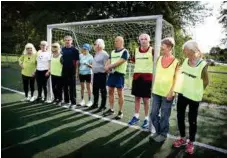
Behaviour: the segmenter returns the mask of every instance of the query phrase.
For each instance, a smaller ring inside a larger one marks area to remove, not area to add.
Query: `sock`
[[[135,116],[138,120],[139,116],[139,113],[135,113],[134,117]]]
[[[82,101],[84,98],[84,96],[81,96]]]
[[[90,97],[89,95],[88,100],[91,101],[91,96]]]
[[[149,117],[147,116],[145,116],[145,120],[149,120]]]

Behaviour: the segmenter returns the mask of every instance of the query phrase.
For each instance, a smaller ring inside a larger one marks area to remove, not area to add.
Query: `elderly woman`
[[[178,60],[174,57],[172,53],[175,43],[173,38],[169,37],[169,38],[162,39],[161,48],[162,55],[158,58],[157,63],[155,76],[152,93],[153,93],[153,97],[150,116],[151,121],[155,128],[156,132],[156,133],[152,135],[152,137],[155,141],[159,142],[163,142],[166,138],[169,130],[169,118],[171,113],[171,109],[173,101],[174,95],[173,89],[175,84],[176,78],[176,73],[178,69]],[[159,112],[161,112],[161,115],[159,115]]]
[[[51,61],[50,73],[51,73],[52,88],[54,96],[53,104],[57,104],[61,105],[62,97],[62,90],[63,86],[62,75],[62,65],[61,60],[62,56],[61,53],[61,49],[59,43],[53,43],[51,47],[52,54]]]
[[[135,49],[135,65],[133,77],[132,88],[132,93],[135,97],[135,113],[131,120],[128,124],[130,125],[134,125],[138,123],[140,119],[139,120],[140,105],[141,99],[143,99],[144,105],[145,117],[143,123],[141,127],[144,128],[148,128],[149,124],[149,118],[148,114],[149,110],[149,100],[151,96],[152,79],[153,67],[153,57],[152,48],[150,45],[150,36],[147,34],[141,34],[139,37],[140,47]]]
[[[179,76],[177,78],[177,83],[174,90],[178,93],[177,114],[178,126],[180,133],[180,138],[176,140],[172,145],[177,148],[181,146],[186,144],[186,152],[190,154],[194,154],[194,147],[193,142],[195,141],[195,137],[197,129],[197,120],[199,104],[202,99],[204,91],[207,86],[209,82],[207,69],[208,69],[207,63],[201,58],[201,51],[197,43],[196,41],[190,40],[183,45],[183,51],[187,58],[184,61],[180,70]],[[188,122],[189,120],[189,142],[186,141],[185,128],[185,113],[187,105],[189,105]]]
[[[91,82],[92,68],[93,56],[88,52],[91,50],[91,46],[89,44],[85,43],[82,48],[81,53],[79,57],[80,58],[79,65],[79,77],[81,85],[81,103],[80,101],[79,105],[83,106],[85,105],[84,94],[85,84],[86,82],[86,86],[88,94],[88,101],[86,105],[89,107],[92,106],[91,95]]]
[[[31,101],[31,102],[35,100],[35,97],[33,96],[34,92],[35,75],[36,65],[36,53],[37,53],[35,48],[32,43],[27,43],[29,44],[26,44],[24,49],[23,54],[19,59],[19,64],[22,69],[21,73],[22,75],[23,86],[25,94],[25,98],[21,101]],[[28,96],[29,86],[30,86],[31,97]]]
[[[36,100],[36,102],[40,102],[42,98],[42,89],[44,92],[44,102],[47,102],[47,83],[50,73],[50,67],[51,53],[47,51],[48,43],[45,41],[41,41],[40,46],[40,50],[37,54],[37,63],[36,76],[38,91],[38,96]]]
[[[109,56],[105,50],[104,51],[105,45],[105,44],[103,39],[97,39],[94,44],[95,55],[94,58],[92,65],[92,69],[94,74],[93,81],[93,94],[94,100],[93,105],[89,108],[92,109],[98,108],[99,92],[101,92],[101,96],[102,100],[101,101],[101,105],[98,110],[98,111],[102,111],[106,109],[106,101],[107,97],[106,82],[107,74],[104,68],[109,57]]]

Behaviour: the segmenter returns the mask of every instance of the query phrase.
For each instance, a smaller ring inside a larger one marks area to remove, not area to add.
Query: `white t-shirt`
[[[47,52],[40,52],[42,51],[38,52],[37,61],[37,70],[41,71],[46,70],[50,69],[49,68],[49,63],[51,59],[51,53]]]

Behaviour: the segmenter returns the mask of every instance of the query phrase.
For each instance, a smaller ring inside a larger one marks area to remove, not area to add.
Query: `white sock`
[[[145,116],[145,120],[149,120],[149,117],[147,116]]]
[[[139,116],[139,113],[135,113],[134,117],[135,116],[138,120]]]

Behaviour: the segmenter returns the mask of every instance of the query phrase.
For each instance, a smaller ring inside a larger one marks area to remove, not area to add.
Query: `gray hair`
[[[201,53],[201,50],[197,42],[193,40],[188,40],[190,41],[185,42],[182,48],[183,49],[187,48],[188,49],[194,52],[195,53]]]
[[[103,50],[105,48],[105,44],[103,39],[97,39],[95,42],[95,44],[102,48]]]
[[[64,41],[66,39],[68,39],[72,40],[72,36],[67,35],[67,36],[64,37]]]

